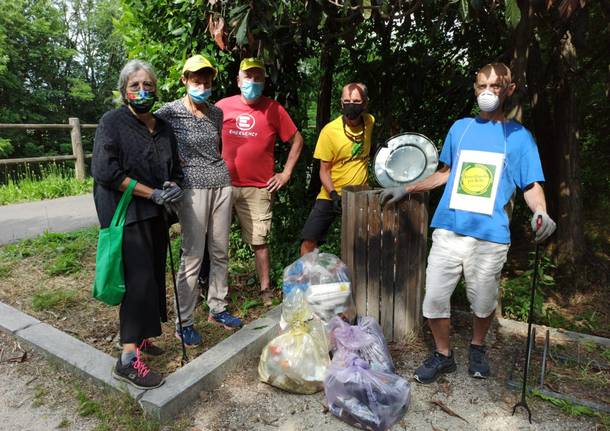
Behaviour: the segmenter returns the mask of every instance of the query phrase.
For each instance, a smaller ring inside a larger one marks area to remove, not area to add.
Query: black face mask
[[[349,119],[354,120],[361,116],[361,115],[365,110],[364,103],[355,104],[357,103],[344,103],[342,107],[342,111],[343,115]]]

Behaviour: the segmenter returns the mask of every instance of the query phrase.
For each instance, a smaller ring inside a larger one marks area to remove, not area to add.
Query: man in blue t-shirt
[[[479,117],[460,119],[454,123],[447,134],[440,158],[443,165],[436,173],[418,183],[384,190],[381,195],[381,204],[391,204],[399,201],[410,193],[427,191],[446,184],[444,191],[431,223],[434,229],[426,274],[426,290],[423,306],[423,314],[428,320],[435,342],[435,351],[415,372],[415,379],[421,383],[432,383],[440,374],[452,372],[457,368],[449,342],[450,326],[450,298],[463,272],[466,283],[467,295],[474,315],[472,336],[469,353],[469,374],[477,378],[487,378],[491,372],[486,356],[485,337],[492,321],[497,302],[500,277],[510,243],[508,207],[517,187],[523,191],[526,203],[534,214],[531,222],[538,243],[554,233],[556,226],[547,213],[544,193],[540,184],[544,179],[537,147],[529,131],[517,122],[506,120],[502,105],[515,89],[509,68],[500,62],[484,66],[477,74],[474,90],[481,111]]]

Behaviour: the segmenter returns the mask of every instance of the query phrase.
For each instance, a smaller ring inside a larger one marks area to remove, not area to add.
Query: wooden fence
[[[398,205],[393,205],[381,208],[379,198],[379,190],[369,190],[367,186],[346,187],[342,192],[342,224],[341,247],[342,260],[350,268],[352,279],[352,288],[358,314],[371,316],[377,319],[387,340],[402,341],[421,330],[422,316],[421,308],[425,281],[425,264],[427,247],[428,201],[428,194],[412,194]]]
[[[80,180],[85,179],[85,158],[90,158],[92,154],[84,154],[82,143],[81,129],[95,129],[98,124],[81,124],[79,118],[73,117],[69,117],[69,124],[12,124],[0,123],[0,129],[24,129],[28,130],[37,129],[70,129],[71,133],[72,155],[50,156],[25,158],[7,159],[0,159],[0,165],[10,165],[14,164],[44,162],[67,160],[75,160],[75,177]]]

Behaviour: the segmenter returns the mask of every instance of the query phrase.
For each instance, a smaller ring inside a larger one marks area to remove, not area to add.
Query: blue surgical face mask
[[[202,104],[207,101],[207,99],[211,96],[212,92],[211,88],[210,88],[203,90],[188,86],[188,93],[192,101],[197,104]]]
[[[247,80],[243,80],[241,87],[241,93],[246,100],[250,101],[259,98],[262,94],[264,87],[264,83]]]

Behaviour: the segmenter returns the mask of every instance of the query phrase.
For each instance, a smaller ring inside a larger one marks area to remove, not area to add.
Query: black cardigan
[[[152,188],[162,188],[163,182],[169,180],[181,184],[183,175],[178,156],[175,136],[169,124],[156,116],[156,130],[151,134],[147,128],[125,105],[104,114],[99,123],[95,137],[91,169],[94,180],[93,195],[101,228],[107,227],[110,223],[122,194],[119,190],[120,185],[126,177],[130,177]],[[134,196],[126,215],[126,224],[144,220],[163,215],[163,208],[147,199]]]

